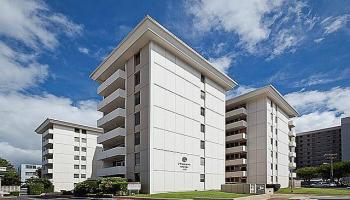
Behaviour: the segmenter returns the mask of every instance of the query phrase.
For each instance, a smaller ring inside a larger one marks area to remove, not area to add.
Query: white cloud
[[[39,124],[47,118],[53,118],[91,126],[96,126],[96,121],[103,115],[96,111],[97,102],[90,100],[77,102],[75,106],[70,98],[58,97],[50,94],[38,95],[27,95],[16,92],[6,94],[0,93],[0,119],[1,123],[0,128],[0,140],[3,144],[0,145],[1,147],[5,142],[8,147],[0,150],[4,156],[10,159],[19,160],[26,157],[29,152],[33,152],[40,153],[41,145],[41,138],[34,131]],[[28,157],[35,160],[41,157],[37,155],[33,155]],[[40,159],[35,161],[40,162]]]
[[[329,90],[324,91],[320,91],[316,90],[295,92],[285,95],[285,97],[289,103],[295,107],[302,115],[296,119],[297,125],[296,127],[298,132],[302,132],[326,127],[339,125],[341,117],[350,116],[350,87],[342,88],[336,87]]]
[[[233,56],[228,55],[224,55],[226,56],[215,58],[209,58],[209,62],[211,62],[213,66],[217,68],[219,70],[225,73],[227,73],[227,71],[232,63]]]
[[[257,89],[256,87],[243,85],[239,85],[238,87],[234,89],[227,92],[226,95],[226,99],[230,99],[237,96],[250,92]]]
[[[88,48],[83,47],[79,47],[78,50],[80,52],[84,54],[89,55],[89,51],[90,52]]]
[[[301,36],[300,38],[294,33],[287,29],[284,29],[280,31],[279,32],[274,40],[273,45],[273,49],[269,58],[270,59],[282,54],[287,50],[293,51],[294,50],[293,48],[298,45],[298,43],[302,40]]]
[[[322,25],[324,29],[324,34],[326,35],[335,32],[341,28],[345,26],[350,17],[350,15],[340,15],[342,16],[332,17],[328,17],[321,22],[321,26]]]
[[[69,36],[73,36],[82,32],[82,26],[74,23],[60,13],[53,13],[44,2],[31,0],[26,1],[14,0],[2,0],[0,3],[0,35],[15,39],[30,47],[38,49],[42,45],[47,48],[52,49],[58,44],[57,33],[64,33]]]

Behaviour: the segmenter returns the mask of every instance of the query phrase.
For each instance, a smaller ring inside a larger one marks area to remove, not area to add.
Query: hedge
[[[110,194],[114,195],[118,194],[119,195],[123,195],[127,193],[127,183],[128,185],[127,179],[118,177],[110,177],[106,178],[102,178],[97,180],[87,180],[77,184],[74,189],[74,195],[77,196],[84,196],[95,195],[100,196],[106,194]]]

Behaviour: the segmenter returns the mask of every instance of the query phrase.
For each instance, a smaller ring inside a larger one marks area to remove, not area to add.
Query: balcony
[[[111,176],[119,174],[125,174],[126,172],[126,167],[124,166],[114,166],[116,167],[111,167],[98,169],[97,174],[97,176],[101,177],[106,176]]]
[[[289,121],[288,124],[290,128],[296,127],[295,126],[294,121]]]
[[[125,117],[126,117],[126,113],[125,109],[121,108],[119,108],[115,110],[102,117],[102,118],[97,121],[97,126],[103,128],[113,128],[113,125],[119,124],[120,126],[124,125]]]
[[[290,130],[288,134],[289,137],[296,137],[296,134],[294,130]]]
[[[47,129],[42,135],[43,138],[49,134],[53,134],[53,129]]]
[[[96,157],[97,157],[97,160],[102,160],[115,157],[121,155],[125,155],[126,153],[126,148],[124,147],[114,147],[114,148],[100,152],[98,153]]]
[[[42,164],[44,165],[49,164],[53,164],[53,159],[47,159],[45,160],[44,160]]]
[[[247,128],[247,122],[243,120],[241,120],[239,121],[227,124],[226,125],[226,130],[239,129],[243,128]]]
[[[294,179],[295,178],[297,177],[296,173],[291,173],[291,175]]]
[[[226,141],[230,141],[241,140],[246,140],[247,138],[246,133],[241,133],[237,134],[228,136],[226,136]]]
[[[290,147],[296,147],[296,142],[294,141],[290,141],[289,144]]]
[[[97,88],[97,93],[102,96],[106,97],[112,93],[114,91],[121,88],[121,89],[125,89],[126,72],[122,70],[118,70],[114,73],[105,81]]]
[[[109,113],[113,110],[117,108],[125,108],[125,104],[126,94],[125,90],[121,89],[118,89],[105,98],[98,104],[97,109],[97,110],[105,113]]]
[[[289,152],[289,157],[296,157],[296,152]]]
[[[296,167],[296,163],[294,162],[290,162],[289,165],[290,170],[291,169],[295,169]]]
[[[43,156],[49,154],[53,154],[53,149],[47,149],[42,152]]]
[[[110,131],[105,133],[98,136],[97,141],[98,144],[101,144],[105,142],[114,138],[120,137],[124,137],[126,136],[126,132],[125,128],[117,128],[115,129],[114,129]]]
[[[242,107],[242,108],[237,109],[227,112],[226,113],[226,119],[229,118],[230,118],[242,115],[247,115],[247,113],[246,108]]]
[[[46,169],[42,171],[43,173],[44,174],[53,173],[53,169]]]
[[[246,177],[247,175],[246,171],[237,171],[233,172],[226,172],[225,175],[226,178],[231,177]]]
[[[42,146],[43,144],[43,147],[49,144],[53,144],[53,139],[48,139],[44,140]]]
[[[226,148],[226,154],[237,153],[241,152],[245,152],[247,151],[246,146],[235,146],[237,147]]]
[[[236,165],[240,165],[247,164],[247,159],[243,158],[239,158],[241,159],[227,160],[225,161],[225,165],[227,166]]]

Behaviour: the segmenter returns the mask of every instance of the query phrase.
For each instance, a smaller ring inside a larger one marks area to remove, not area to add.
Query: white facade
[[[283,98],[273,86],[268,86],[231,99],[226,102],[226,183],[243,183],[280,184],[282,188],[289,186],[289,177],[296,174],[291,172],[295,167],[295,135],[293,122],[289,119],[298,115],[298,114]]]
[[[346,117],[341,119],[341,141],[342,155],[342,159],[343,161],[350,160],[350,144],[349,146],[350,140],[350,117]]]
[[[102,148],[101,145],[97,145],[97,136],[102,133],[101,129],[75,124],[52,119],[47,119],[36,129],[36,133],[42,134],[42,176],[47,178],[54,184],[54,191],[59,191],[64,190],[68,191],[74,189],[74,184],[81,182],[90,178],[96,178],[97,176],[96,172],[101,166],[101,162],[97,161],[96,156]]]
[[[33,177],[37,177],[37,170],[41,168],[42,167],[41,165],[31,164],[21,164],[18,168],[18,170],[20,174],[21,182],[23,183],[28,179]]]
[[[100,170],[100,176],[123,176],[134,181],[140,181],[142,185],[142,191],[146,193],[155,193],[175,191],[219,189],[225,178],[225,140],[224,136],[225,130],[224,118],[225,112],[225,92],[233,87],[235,83],[225,75],[218,71],[203,58],[152,19],[147,16],[122,42],[91,76],[101,84],[98,89],[98,93],[104,97],[99,107],[105,115],[98,121],[98,126],[104,129],[104,133],[98,139],[106,151],[113,150],[110,154],[100,159],[104,162],[104,168]],[[118,170],[109,170],[117,166]]]

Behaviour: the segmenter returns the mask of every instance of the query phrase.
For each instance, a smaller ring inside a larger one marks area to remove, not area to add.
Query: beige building
[[[273,86],[269,85],[260,89],[235,97],[226,101],[226,183],[250,183],[273,184],[281,184],[281,187],[288,187],[290,175],[295,177],[295,173],[291,173],[296,166],[295,161],[296,154],[295,153],[295,138],[294,125],[290,118],[296,117],[298,113],[283,97]]]
[[[96,157],[98,152],[101,151],[102,146],[97,144],[97,136],[102,133],[102,129],[67,122],[53,119],[47,119],[34,131],[38,134],[42,134],[42,176],[49,179],[54,184],[54,191],[58,192],[62,190],[68,191],[73,190],[75,184],[91,178],[97,178],[96,170],[100,169],[102,164]]]
[[[124,176],[133,181],[140,181],[142,185],[142,191],[146,193],[155,193],[173,191],[219,189],[225,180],[225,92],[233,88],[237,84],[226,75],[219,71],[200,55],[174,35],[147,15],[96,69],[90,77],[100,84],[96,92],[104,98],[98,106],[98,110],[103,112],[103,117],[97,121],[97,126],[103,128],[104,132],[98,139],[98,143],[103,145],[104,150],[98,157],[103,163],[103,168],[97,173],[101,176]]]

